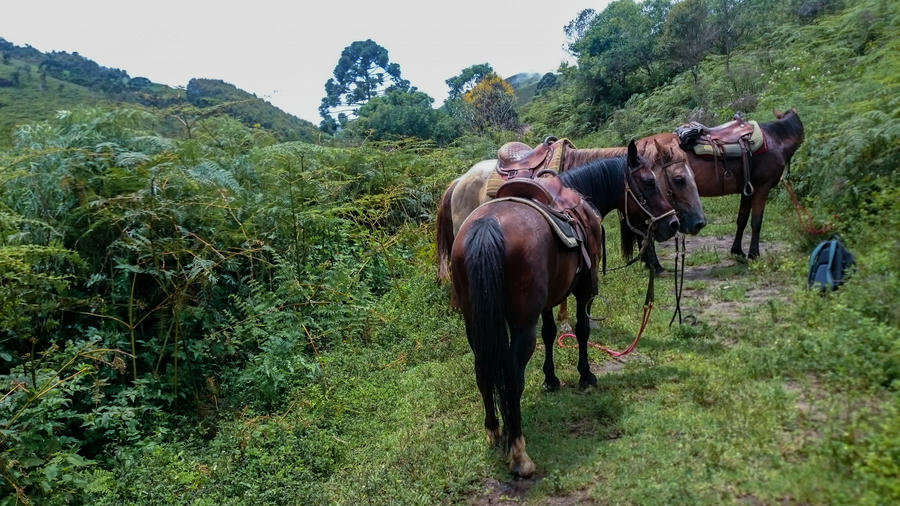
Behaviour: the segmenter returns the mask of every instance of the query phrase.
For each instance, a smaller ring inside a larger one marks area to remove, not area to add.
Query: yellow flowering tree
[[[511,130],[519,127],[518,115],[515,108],[516,102],[516,96],[512,87],[496,74],[492,73],[485,76],[480,82],[464,95],[464,100],[470,115],[470,119],[475,129],[481,131],[490,127]]]

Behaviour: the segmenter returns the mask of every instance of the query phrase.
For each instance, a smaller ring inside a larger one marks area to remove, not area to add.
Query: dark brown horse
[[[470,214],[459,229],[459,239],[453,243],[451,254],[451,273],[454,296],[464,316],[468,341],[474,353],[476,380],[485,408],[485,427],[492,443],[504,442],[512,474],[525,477],[533,474],[535,466],[525,451],[525,441],[522,435],[520,401],[524,386],[524,370],[536,347],[536,325],[540,316],[543,321],[541,334],[545,344],[544,385],[554,391],[561,384],[555,373],[552,354],[556,328],[551,309],[573,292],[577,302],[577,320],[575,332],[579,345],[578,369],[581,387],[596,384],[597,380],[590,370],[587,357],[589,328],[588,305],[595,292],[597,277],[596,261],[588,270],[578,248],[567,249],[553,232],[546,218],[531,206],[519,202],[500,199],[483,204]],[[594,206],[611,209],[621,194],[657,217],[654,238],[664,240],[675,234],[679,225],[672,208],[664,198],[646,159],[640,157],[631,142],[627,158],[604,161],[564,173],[559,178],[563,186],[575,190]],[[624,181],[609,177],[611,172],[597,168],[612,163],[624,164]],[[592,223],[589,233],[600,234],[599,223]],[[502,433],[496,411],[498,406],[504,425]],[[634,205],[636,219],[641,219],[642,213]]]
[[[743,194],[745,183],[740,159],[713,159],[699,156],[691,152],[681,150],[686,154],[688,163],[693,170],[700,196],[718,196],[741,193],[740,205],[737,217],[737,227],[731,250],[732,254],[744,257],[741,240],[749,217],[751,225],[751,238],[747,257],[754,259],[759,256],[759,242],[764,210],[769,192],[780,181],[786,165],[790,163],[792,157],[804,140],[804,127],[795,107],[784,113],[773,110],[776,121],[759,124],[765,140],[765,150],[751,157],[750,180],[753,190],[751,195]],[[664,133],[647,138],[664,145],[678,144],[678,139],[674,134]],[[647,251],[648,261],[658,266],[658,261],[652,243]]]

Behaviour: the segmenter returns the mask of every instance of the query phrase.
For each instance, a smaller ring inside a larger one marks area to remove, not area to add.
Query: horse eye
[[[677,185],[682,186],[686,183],[686,179],[682,176],[676,176],[673,180]]]
[[[642,183],[646,189],[651,189],[655,187],[655,180],[653,179],[644,179]]]

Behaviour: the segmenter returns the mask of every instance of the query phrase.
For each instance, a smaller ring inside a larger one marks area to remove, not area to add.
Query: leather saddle
[[[682,149],[694,153],[699,156],[711,157],[717,160],[721,158],[741,158],[744,181],[743,195],[749,196],[753,194],[754,188],[750,181],[751,157],[766,151],[765,138],[757,121],[746,121],[736,114],[734,120],[717,126],[709,127],[696,122],[692,122],[677,128],[674,132],[679,139],[679,144]],[[723,164],[724,170],[728,170],[727,165]]]
[[[548,136],[542,143],[533,148],[524,143],[515,141],[506,143],[497,150],[497,172],[505,179],[516,177],[524,177],[533,178],[537,176],[542,169],[551,169],[558,172],[564,167],[564,158],[567,150],[574,149],[574,145],[567,139],[558,139],[553,136]]]
[[[511,200],[522,201],[541,212],[561,241],[569,248],[580,248],[584,265],[588,270],[593,267],[592,259],[599,255],[602,242],[601,219],[579,193],[563,185],[558,177],[531,179],[520,177],[509,180],[498,188],[495,200]]]

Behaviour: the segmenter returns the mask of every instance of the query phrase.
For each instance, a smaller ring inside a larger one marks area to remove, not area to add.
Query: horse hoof
[[[559,379],[555,377],[545,379],[543,385],[546,391],[550,392],[554,392],[559,390],[561,383]]]
[[[521,478],[528,478],[534,474],[535,466],[533,462],[527,454],[525,450],[525,442],[524,437],[519,437],[511,444],[509,453],[510,463],[509,468],[511,473],[515,476]]]
[[[514,462],[510,464],[510,473],[516,477],[524,479],[530,478],[535,473],[535,465],[526,454],[524,461]]]
[[[748,255],[748,260],[755,260],[759,258],[759,252],[750,252]]]
[[[582,377],[579,382],[580,389],[586,389],[597,385],[598,381],[596,376],[592,373],[587,373],[589,374]]]
[[[740,258],[746,258],[746,256],[743,252],[742,250],[737,250],[733,249],[729,252],[734,256]]]

